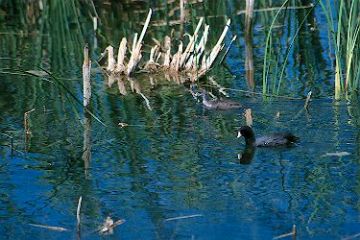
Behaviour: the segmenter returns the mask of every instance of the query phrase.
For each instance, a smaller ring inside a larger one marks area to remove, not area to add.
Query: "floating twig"
[[[80,227],[81,221],[80,215],[82,203],[82,197],[81,195],[78,201],[77,212],[77,227],[78,231],[80,231]]]
[[[121,123],[118,123],[118,125],[121,129],[122,128],[129,126],[129,124],[123,122],[119,122]]]
[[[193,218],[197,217],[201,217],[204,215],[200,214],[192,214],[194,215],[190,215],[175,217],[166,219],[163,221],[171,221],[183,219]]]
[[[36,224],[28,224],[31,226],[42,228],[47,229],[52,231],[56,231],[61,232],[70,231],[70,230],[63,227],[53,226],[46,225]]]
[[[342,152],[339,152],[327,153],[321,156],[322,158],[325,157],[342,157],[352,155],[348,152],[344,152],[346,151]]]
[[[101,234],[108,235],[113,234],[113,231],[115,227],[124,223],[125,223],[125,220],[123,219],[117,220],[115,223],[113,220],[109,215],[105,220],[105,221],[101,227],[99,228],[98,232]]]
[[[284,234],[274,237],[273,240],[278,239],[284,238],[287,237],[292,236],[293,240],[297,239],[296,238],[296,225],[294,224],[291,232],[289,233]]]

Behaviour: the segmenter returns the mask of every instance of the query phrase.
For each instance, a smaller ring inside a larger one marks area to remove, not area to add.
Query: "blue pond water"
[[[296,63],[296,56],[290,60],[289,76],[279,92],[292,98],[267,97],[238,90],[248,90],[244,67],[244,49],[241,23],[244,19],[235,17],[233,32],[239,34],[240,40],[231,50],[226,61],[227,69],[214,70],[214,79],[227,88],[231,98],[252,109],[253,127],[257,135],[283,130],[290,130],[302,140],[292,148],[259,148],[245,164],[239,160],[239,154],[244,154],[244,140],[236,138],[236,129],[245,124],[244,110],[216,111],[207,110],[189,93],[187,84],[177,84],[155,74],[156,86],[150,86],[148,78],[133,79],[133,84],[139,84],[151,103],[152,111],[148,109],[142,97],[131,91],[130,82],[124,81],[128,92],[124,97],[115,85],[110,89],[103,83],[107,80],[98,69],[93,72],[93,111],[107,126],[101,124],[93,118],[84,118],[83,109],[69,95],[69,90],[81,99],[81,50],[71,48],[79,42],[70,36],[61,51],[53,31],[48,35],[31,34],[23,36],[16,34],[20,27],[8,24],[2,28],[13,31],[0,40],[3,51],[0,61],[3,72],[17,72],[21,69],[36,69],[40,66],[49,67],[56,76],[61,78],[67,89],[62,88],[50,79],[46,81],[37,77],[0,73],[0,236],[4,239],[94,239],[269,239],[291,231],[295,224],[298,239],[340,239],[360,232],[359,206],[360,182],[359,178],[360,110],[357,100],[336,102],[332,98],[332,74],[330,60],[326,59],[326,30],[318,29],[318,53],[297,44],[299,54],[307,54],[302,63]],[[262,88],[261,71],[264,35],[261,31],[263,19],[258,15],[254,34],[255,92],[260,93]],[[104,38],[98,37],[98,48],[91,41],[92,56],[95,60],[109,41],[117,42],[119,32],[106,32],[108,26],[117,26],[114,20],[101,28]],[[115,220],[126,219],[125,223],[115,228],[113,234],[104,237],[96,231],[109,215]],[[82,195],[81,222],[81,237],[76,231],[76,218],[78,200]],[[315,92],[308,111],[304,111],[304,98],[309,90]],[[218,90],[206,80],[197,84],[220,97]],[[24,127],[24,113],[32,109],[28,124],[31,133],[27,139]],[[69,231],[62,232],[36,227],[32,224],[63,227]],[[114,14],[115,10],[107,9],[98,3],[99,13],[104,20],[104,14]],[[210,19],[217,26],[223,26],[224,20]],[[296,22],[295,13],[290,12],[289,24]],[[305,29],[301,36],[306,40],[312,33]],[[43,47],[32,44],[40,39],[44,40]],[[217,13],[210,0],[208,11]],[[230,5],[225,5],[228,12],[239,6]],[[120,128],[118,122],[126,122],[129,126]],[[322,20],[322,15],[317,11],[315,17]],[[52,45],[45,41],[54,41]]]

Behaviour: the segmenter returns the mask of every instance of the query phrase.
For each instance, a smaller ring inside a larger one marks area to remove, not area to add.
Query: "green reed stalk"
[[[360,14],[359,0],[354,0],[349,3],[345,0],[340,0],[336,20],[334,20],[330,2],[331,1],[327,0],[326,6],[322,0],[320,4],[325,14],[328,24],[329,32],[332,37],[335,48],[335,99],[340,99],[343,94],[347,94],[359,88],[360,68],[360,58],[358,42],[360,27],[360,20],[358,17]],[[338,27],[336,32],[334,28],[335,24]]]
[[[268,56],[268,53],[271,54],[272,46],[271,42],[272,40],[272,31],[276,21],[280,13],[285,7],[285,6],[289,1],[290,0],[286,0],[281,6],[273,19],[268,32],[267,35],[265,46],[264,60],[263,65],[263,91],[262,89],[263,94],[266,94],[267,92],[268,80],[269,75],[269,71],[270,65],[268,67],[268,57],[272,58],[271,57],[271,56],[272,55]]]
[[[286,63],[287,61],[291,51],[291,49],[294,44],[295,40],[299,34],[300,31],[306,20],[308,16],[313,10],[319,1],[306,13],[306,15],[305,16],[301,22],[287,50],[286,56],[283,63],[280,74],[279,81],[277,89],[277,94],[279,93],[280,87],[283,77],[284,71],[285,73]]]

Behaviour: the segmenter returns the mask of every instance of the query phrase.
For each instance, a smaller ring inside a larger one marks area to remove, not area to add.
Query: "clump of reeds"
[[[360,51],[359,43],[360,21],[359,14],[360,16],[360,6],[359,1],[349,1],[341,0],[337,2],[338,6],[334,8],[330,3],[329,0],[321,0],[320,4],[326,16],[328,24],[329,33],[331,36],[335,54],[335,79],[334,83],[335,91],[335,99],[339,99],[342,94],[346,94],[358,89],[360,85]],[[338,12],[333,13],[334,10]]]
[[[209,52],[205,51],[209,33],[209,25],[204,24],[204,18],[200,19],[193,34],[189,36],[189,42],[185,45],[180,40],[178,46],[172,46],[172,42],[176,41],[167,36],[165,37],[163,45],[161,47],[158,40],[157,42],[151,49],[149,59],[143,67],[139,67],[139,64],[142,57],[141,53],[142,41],[148,27],[150,20],[152,11],[150,10],[139,39],[138,38],[136,33],[132,46],[132,53],[129,61],[127,65],[124,61],[127,48],[127,42],[126,38],[123,38],[120,43],[116,61],[114,57],[114,50],[112,46],[108,46],[106,49],[107,56],[107,64],[106,69],[108,73],[113,74],[129,76],[134,73],[137,67],[150,72],[157,71],[162,71],[168,76],[176,76],[180,75],[191,81],[195,81],[205,75],[214,65],[217,58],[224,47],[224,40],[229,28],[230,20],[227,21],[222,33],[214,47]],[[202,26],[203,27],[202,36],[200,33]]]

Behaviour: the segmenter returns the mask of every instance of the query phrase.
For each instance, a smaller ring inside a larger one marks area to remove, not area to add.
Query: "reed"
[[[328,30],[331,37],[335,58],[335,68],[334,85],[335,99],[339,99],[343,96],[349,97],[348,96],[359,88],[360,78],[360,54],[359,52],[360,48],[358,43],[359,39],[360,23],[360,17],[359,19],[360,11],[359,0],[349,1],[341,0],[337,2],[336,1],[337,7],[333,7],[329,0],[321,0],[320,3],[322,9],[326,17],[328,25]]]
[[[263,94],[267,94],[268,92],[268,86],[271,64],[271,59],[275,56],[272,56],[273,50],[272,46],[273,38],[272,40],[273,30],[276,22],[281,12],[285,9],[287,4],[288,4],[289,0],[286,0],[281,6],[276,13],[270,25],[267,35],[265,43],[264,59],[263,64],[263,72],[262,76],[263,82],[263,91],[262,89]]]

